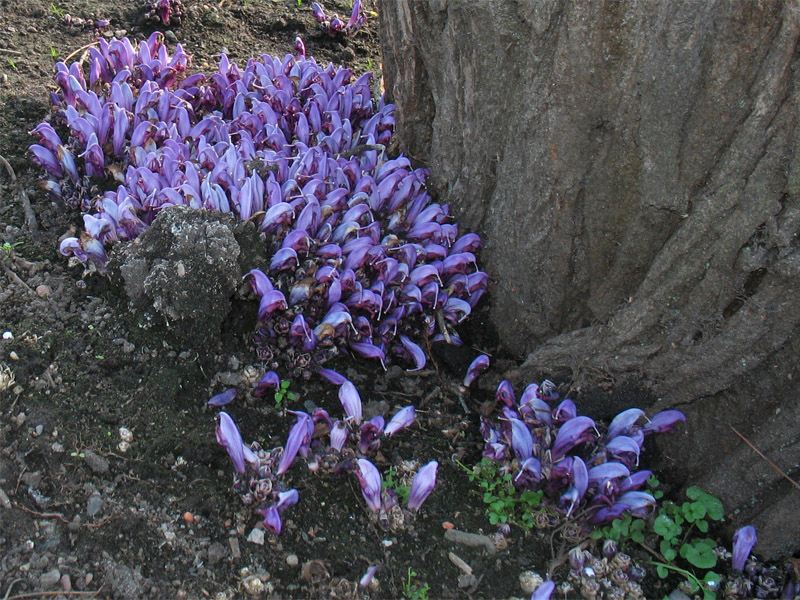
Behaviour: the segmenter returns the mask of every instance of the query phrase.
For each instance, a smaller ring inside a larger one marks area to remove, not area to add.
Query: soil
[[[517,576],[527,568],[542,572],[559,553],[549,534],[512,529],[507,548],[494,552],[445,540],[445,526],[476,534],[493,534],[478,491],[461,465],[480,461],[479,407],[492,397],[504,365],[501,360],[466,400],[467,414],[455,390],[476,348],[496,354],[497,349],[480,311],[462,334],[473,345],[466,354],[439,355],[426,370],[412,375],[394,366],[386,373],[367,362],[343,362],[333,365],[356,383],[369,409],[390,412],[412,402],[418,407],[418,422],[382,448],[379,465],[439,460],[439,484],[414,522],[395,532],[383,531],[368,514],[356,478],[309,472],[302,463],[289,470],[287,483],[300,491],[300,502],[286,512],[281,536],[266,535],[261,543],[250,541],[259,521],[232,490],[232,471],[228,457],[214,439],[214,414],[205,402],[250,365],[264,371],[250,347],[256,311],[254,303],[238,303],[215,349],[204,354],[177,347],[129,325],[123,300],[99,274],[86,277],[58,254],[58,239],[81,226],[80,214],[50,200],[37,186],[43,171],[29,160],[30,131],[48,114],[54,61],[78,58],[95,39],[94,28],[68,24],[65,16],[111,20],[106,33],[144,40],[153,30],[138,2],[99,0],[2,0],[0,23],[0,154],[7,162],[0,179],[0,260],[0,332],[0,367],[16,380],[0,396],[0,597],[202,598],[275,597],[424,597],[421,586],[428,584],[427,597],[506,597],[523,595]],[[335,39],[320,31],[307,3],[296,0],[186,0],[186,18],[167,36],[193,54],[193,70],[209,71],[222,51],[240,65],[254,55],[291,53],[296,35],[303,37],[308,55],[381,75],[377,14],[352,38]],[[245,441],[258,440],[266,449],[282,445],[293,418],[270,401],[242,393],[227,409],[240,425]],[[332,415],[341,412],[335,387],[317,377],[292,382],[290,408],[325,407]],[[371,565],[379,565],[375,583],[361,590],[357,583]],[[325,2],[327,10],[349,15],[346,2]],[[123,427],[133,434],[127,450],[121,450]],[[456,566],[452,554],[471,567],[472,578]]]

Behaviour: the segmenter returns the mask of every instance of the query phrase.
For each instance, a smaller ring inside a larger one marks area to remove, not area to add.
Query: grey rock
[[[109,464],[108,460],[91,450],[84,450],[84,459],[86,463],[95,474],[106,474],[109,470]]]
[[[213,565],[224,559],[228,555],[228,550],[226,546],[218,542],[213,542],[209,547],[207,551],[209,565]]]
[[[49,588],[53,587],[59,583],[61,578],[61,572],[57,569],[53,569],[53,570],[46,572],[41,575],[39,579],[39,583],[42,588]]]
[[[89,498],[87,502],[87,516],[92,517],[99,513],[103,505],[103,501],[102,497],[98,494],[92,494]]]
[[[247,237],[247,232],[257,239],[254,226],[237,222],[231,214],[223,214],[181,206],[174,206],[161,211],[151,226],[132,243],[118,246],[109,263],[109,274],[113,283],[124,291],[138,327],[147,330],[182,348],[201,349],[211,347],[219,340],[221,326],[230,311],[231,299],[240,283],[242,271],[238,261],[243,253],[236,236]]]

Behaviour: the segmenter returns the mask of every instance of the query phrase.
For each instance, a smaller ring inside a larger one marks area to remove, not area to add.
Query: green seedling
[[[19,71],[18,70],[16,63],[16,62],[11,59],[7,59],[7,62],[11,68],[15,71]]]
[[[5,258],[9,258],[11,254],[14,250],[14,248],[23,244],[23,242],[17,242],[13,243],[5,242],[0,246],[0,250],[5,254]]]
[[[64,9],[60,8],[55,5],[55,3],[51,3],[50,12],[55,16],[61,18],[64,16]]]
[[[509,473],[501,473],[496,462],[484,457],[472,470],[461,463],[458,464],[469,473],[470,481],[477,482],[479,487],[483,490],[483,501],[486,505],[486,513],[491,524],[508,523],[523,527],[527,531],[533,527],[536,513],[540,506],[543,492],[528,490],[519,492],[513,484],[513,475]]]
[[[276,409],[281,410],[284,406],[284,402],[287,401],[293,402],[297,399],[295,394],[289,390],[291,383],[289,380],[283,380],[275,391],[274,396],[275,405]]]
[[[406,579],[403,583],[402,588],[403,596],[409,600],[427,600],[430,587],[427,583],[416,583],[412,580],[419,575],[409,566]]]
[[[384,476],[382,485],[383,489],[392,489],[397,494],[398,498],[403,504],[407,504],[411,486],[403,485],[397,479],[397,472],[395,467],[391,467]]]
[[[57,59],[60,54],[55,48],[55,47],[51,45],[50,48],[50,54],[53,59]]]

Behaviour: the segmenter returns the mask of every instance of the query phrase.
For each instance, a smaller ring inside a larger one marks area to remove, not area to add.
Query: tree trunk
[[[680,405],[690,416],[690,437],[668,446],[681,474],[706,487],[762,529],[758,551],[773,555],[800,550],[800,493],[729,429],[735,427],[791,475],[800,462],[796,392],[800,369],[800,154],[798,150],[798,1],[704,2],[660,0],[645,3],[589,0],[489,1],[381,0],[380,5],[387,95],[397,106],[397,132],[403,151],[430,167],[432,188],[454,208],[460,222],[483,235],[486,246],[480,259],[493,280],[490,313],[503,343],[520,358],[524,376],[567,375],[579,388],[636,379],[659,397],[658,407]]]

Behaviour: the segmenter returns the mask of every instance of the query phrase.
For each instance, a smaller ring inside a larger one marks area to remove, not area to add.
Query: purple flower
[[[276,506],[273,505],[259,511],[263,516],[263,523],[266,529],[276,535],[280,535],[282,528],[282,522],[280,514]]]
[[[737,530],[733,537],[732,568],[737,571],[742,571],[748,558],[757,541],[756,529],[753,525],[748,525]]]
[[[305,46],[301,38],[299,36],[295,38],[295,49],[299,58],[306,58],[306,51]]]
[[[206,402],[209,406],[213,406],[217,407],[226,405],[233,401],[238,391],[234,388],[232,388],[214,396]]]
[[[326,21],[327,19],[326,15],[320,4],[316,2],[312,2],[311,5],[312,13],[314,17],[318,22],[322,23]]]
[[[352,419],[356,425],[360,425],[362,420],[362,402],[359,394],[353,383],[347,380],[339,387],[339,398],[342,405],[348,418]]]
[[[620,413],[614,418],[609,426],[605,439],[610,440],[619,435],[627,435],[630,429],[640,418],[646,416],[643,410],[636,408],[630,408]]]
[[[263,397],[268,393],[277,389],[280,384],[280,379],[277,373],[273,371],[266,371],[254,389],[253,394],[258,397]]]
[[[302,411],[288,411],[293,413],[298,417],[291,429],[275,475],[280,475],[286,472],[290,467],[299,452],[307,453],[314,428],[314,425],[310,415]]]
[[[236,471],[239,473],[245,473],[245,462],[243,446],[244,446],[239,430],[232,418],[226,412],[221,411],[218,416],[218,423],[216,427],[216,438],[219,444],[225,448],[229,455]]]
[[[409,494],[407,506],[409,510],[418,510],[425,501],[435,487],[438,468],[438,461],[431,461],[419,470],[413,479]]]
[[[378,512],[381,507],[382,478],[380,473],[374,465],[367,459],[360,458],[358,461],[358,468],[354,472],[359,480],[362,489],[362,493],[371,511]]]
[[[582,443],[587,441],[593,439],[593,431],[595,424],[591,418],[584,416],[578,416],[564,423],[559,429],[552,447],[551,455],[554,461],[564,456],[568,451]]]
[[[359,582],[359,587],[365,588],[369,586],[373,579],[375,574],[379,567],[375,565],[368,567],[366,573],[362,577]]]
[[[503,380],[499,385],[496,392],[496,401],[511,408],[515,408],[517,404],[513,388],[508,380]]]
[[[381,415],[377,415],[360,426],[359,431],[359,437],[358,448],[361,453],[365,454],[369,451],[373,441],[377,439],[383,432],[385,424],[385,420]]]
[[[426,359],[424,351],[415,343],[406,336],[402,334],[399,337],[403,348],[410,354],[415,364],[415,368],[409,371],[418,371],[425,367],[426,363]]]
[[[333,425],[330,432],[330,446],[337,451],[341,451],[349,436],[349,432],[347,426],[343,421],[337,420]]]
[[[321,368],[316,372],[331,383],[335,385],[341,385],[348,380],[342,375],[334,370],[325,368]]]
[[[532,595],[530,600],[549,600],[551,597],[555,589],[555,583],[552,581],[545,581],[534,591]]]
[[[686,422],[686,418],[685,414],[677,410],[666,410],[658,413],[644,426],[642,430],[644,434],[655,433],[676,433],[677,422]]]
[[[521,461],[532,456],[533,449],[533,438],[530,431],[522,420],[515,418],[509,419],[511,426],[511,444],[517,459]]]
[[[530,457],[520,462],[520,470],[514,479],[514,483],[519,487],[527,487],[541,480],[542,475],[541,466],[541,462],[535,457]]]
[[[469,387],[479,375],[488,369],[490,362],[489,356],[485,354],[481,354],[472,361],[468,368],[467,373],[463,381],[464,387]]]
[[[413,424],[415,417],[415,407],[411,405],[399,410],[392,418],[384,430],[384,435],[390,437],[399,431]]]

